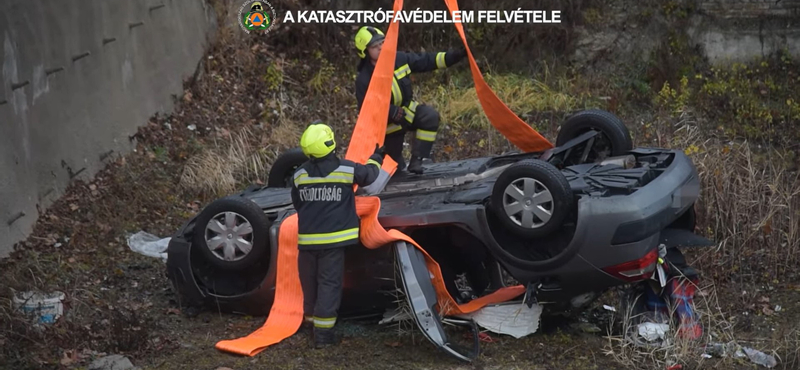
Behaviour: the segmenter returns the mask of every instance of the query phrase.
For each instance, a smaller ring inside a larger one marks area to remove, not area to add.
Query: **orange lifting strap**
[[[297,218],[296,213],[284,220],[280,226],[278,252],[276,289],[273,306],[264,325],[246,337],[218,342],[215,347],[223,351],[252,356],[296,333],[303,319],[303,295],[299,279],[297,239]],[[383,145],[390,101],[393,69],[396,56],[399,22],[391,22],[359,116],[345,158],[364,164],[375,149],[375,143]],[[459,306],[446,290],[439,265],[419,245],[406,235],[396,230],[385,230],[378,221],[380,198],[359,196],[356,199],[356,210],[361,219],[361,241],[364,246],[372,249],[381,247],[396,241],[405,241],[412,244],[425,254],[428,269],[433,275],[432,281],[436,290],[439,307],[443,316],[473,312],[489,304],[504,302],[524,294],[524,286],[507,287]],[[544,151],[554,146],[510,110],[494,93],[485,81],[467,44],[463,27],[459,22],[455,24],[467,51],[477,94],[483,109],[492,125],[515,145],[526,152]],[[391,175],[395,172],[397,165],[388,155],[383,162],[383,169]],[[445,0],[451,13],[458,10],[457,0]],[[395,0],[394,13],[402,10],[403,0]]]

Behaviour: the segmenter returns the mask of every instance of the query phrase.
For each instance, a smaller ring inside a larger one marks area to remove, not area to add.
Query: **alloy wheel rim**
[[[505,188],[503,199],[503,207],[507,216],[511,221],[520,226],[527,229],[535,229],[547,224],[552,217],[554,205],[552,194],[550,190],[541,182],[535,179],[526,177],[518,179],[514,181]]]
[[[235,212],[227,211],[218,214],[211,218],[205,228],[206,245],[215,257],[225,261],[232,262],[240,260],[244,258],[252,251],[253,245],[253,228],[251,223],[243,216]]]

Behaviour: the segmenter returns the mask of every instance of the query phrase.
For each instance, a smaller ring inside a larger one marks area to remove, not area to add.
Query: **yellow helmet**
[[[334,134],[333,130],[327,125],[320,122],[314,122],[304,132],[300,140],[300,145],[304,154],[308,157],[321,158],[332,152],[336,146]]]
[[[256,1],[251,6],[251,12],[257,12],[255,11],[261,12],[264,10],[262,5],[260,2]]]
[[[359,58],[365,58],[366,54],[365,53],[366,49],[371,46],[375,43],[379,41],[384,39],[384,33],[380,30],[374,27],[369,26],[365,26],[360,28],[355,37],[355,46],[358,51]]]

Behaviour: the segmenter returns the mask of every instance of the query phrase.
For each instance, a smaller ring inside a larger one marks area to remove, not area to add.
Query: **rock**
[[[94,361],[89,365],[88,370],[132,370],[136,369],[129,359],[123,356],[119,355],[112,355],[100,358]]]

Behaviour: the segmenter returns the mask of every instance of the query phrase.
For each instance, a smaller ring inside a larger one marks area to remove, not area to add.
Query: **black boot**
[[[313,322],[306,319],[304,319],[298,331],[298,333],[305,337],[311,347],[314,347],[315,343],[314,342],[314,327]]]
[[[314,332],[314,336],[315,348],[319,349],[331,346],[338,345],[341,340],[335,334],[332,329],[323,329],[315,328]]]
[[[417,174],[421,174],[423,173],[422,162],[423,158],[418,156],[412,156],[412,157],[408,166],[407,170],[410,172]]]

